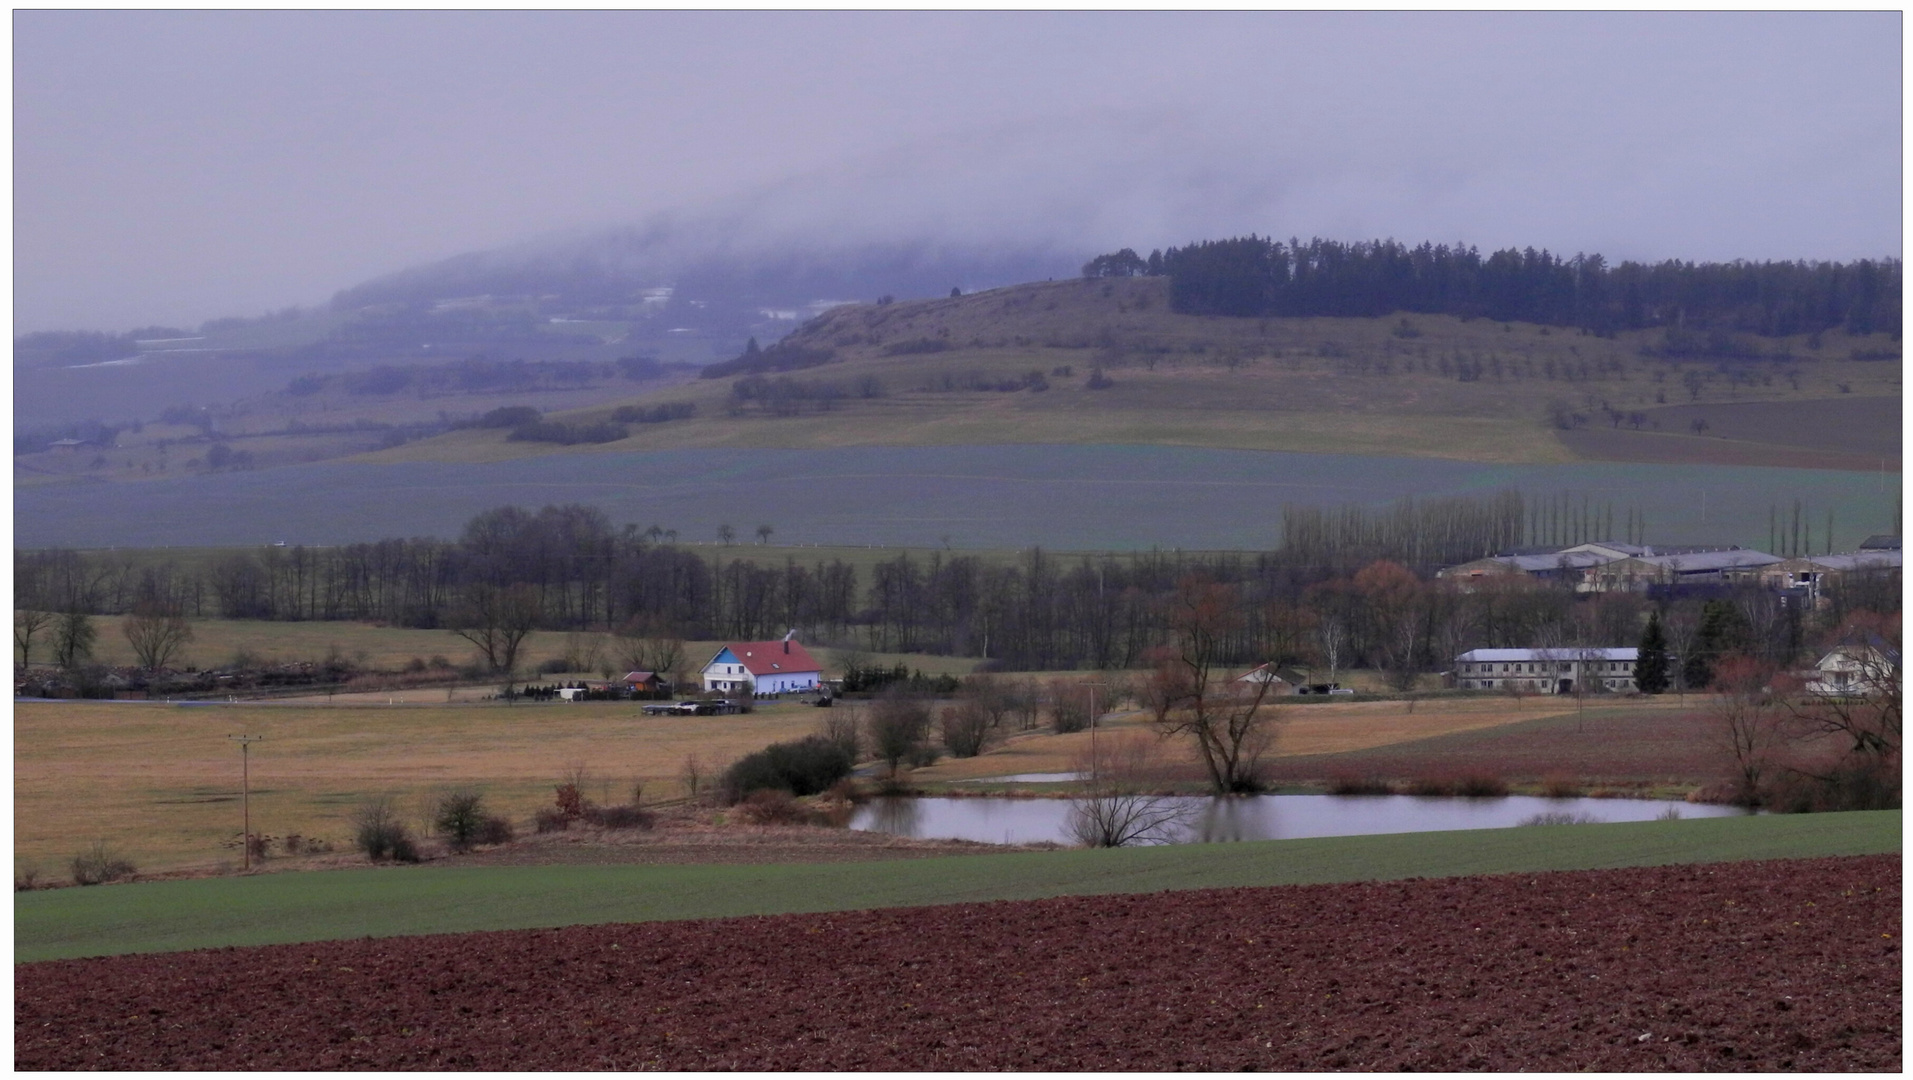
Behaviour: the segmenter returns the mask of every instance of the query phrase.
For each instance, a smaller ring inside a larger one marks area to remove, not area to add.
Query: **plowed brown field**
[[[16,1067],[209,1069],[977,1069],[1898,1070],[1901,1066],[1901,858],[1880,856],[1338,885],[1176,892],[828,914],[385,939],[41,963],[16,967]]]

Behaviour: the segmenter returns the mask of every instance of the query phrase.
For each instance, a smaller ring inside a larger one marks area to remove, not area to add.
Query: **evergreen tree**
[[[1683,673],[1685,684],[1693,690],[1706,689],[1712,682],[1715,664],[1725,654],[1744,651],[1749,636],[1747,623],[1737,606],[1728,601],[1708,600],[1704,605],[1691,656],[1684,659]]]
[[[1637,661],[1635,669],[1635,682],[1642,693],[1657,694],[1664,692],[1669,684],[1669,670],[1670,664],[1665,638],[1657,612],[1652,612],[1639,643]]]

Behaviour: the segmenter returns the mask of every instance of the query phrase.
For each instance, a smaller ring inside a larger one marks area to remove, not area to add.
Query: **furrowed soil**
[[[1174,1070],[1901,1070],[1901,857],[1885,856],[1075,898],[827,914],[350,941],[40,963],[16,966],[16,1066],[22,1069],[325,1069]]]

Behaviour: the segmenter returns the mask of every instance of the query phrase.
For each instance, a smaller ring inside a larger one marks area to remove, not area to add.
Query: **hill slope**
[[[1189,317],[1168,310],[1167,282],[1159,277],[1040,282],[945,299],[841,306],[827,311],[761,354],[719,367],[736,373],[556,417],[581,426],[614,420],[616,405],[694,404],[693,418],[629,426],[627,438],[586,446],[514,441],[503,431],[464,431],[370,455],[367,460],[487,461],[550,453],[672,448],[1039,443],[1139,443],[1223,448],[1423,456],[1487,462],[1546,464],[1582,460],[1707,461],[1826,468],[1879,469],[1885,448],[1898,468],[1898,343],[1829,333],[1822,339],[1748,339],[1759,358],[1727,361],[1658,357],[1659,334],[1639,332],[1604,338],[1569,330],[1439,316],[1366,319]],[[1702,420],[1760,402],[1807,404],[1822,422],[1785,426]],[[1852,423],[1824,423],[1861,398],[1893,399],[1890,405],[1852,411]]]

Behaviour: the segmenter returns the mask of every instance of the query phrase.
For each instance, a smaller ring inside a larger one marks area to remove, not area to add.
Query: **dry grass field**
[[[1403,701],[1338,702],[1279,706],[1274,758],[1279,759],[1359,752],[1437,737],[1501,727],[1573,713],[1575,704],[1537,697],[1519,699],[1483,698],[1418,701],[1411,708]],[[1029,773],[1068,772],[1089,751],[1089,732],[1064,735],[1037,733],[1017,736],[977,758],[945,760],[912,773],[913,781],[925,783],[972,780]],[[1118,735],[1150,728],[1145,713],[1131,711],[1110,715],[1100,726],[1101,733]],[[1166,744],[1167,760],[1195,765],[1194,749],[1179,741]],[[1660,703],[1640,703],[1642,709],[1661,709]]]
[[[647,800],[678,798],[686,757],[699,757],[707,774],[771,742],[799,737],[815,728],[822,710],[785,703],[739,717],[644,718],[635,703],[366,705],[173,705],[146,703],[17,703],[14,726],[15,859],[57,878],[73,855],[102,839],[146,871],[239,862],[240,819],[240,753],[226,736],[245,733],[265,736],[251,751],[253,831],[277,837],[294,834],[347,845],[352,814],[367,798],[393,795],[418,826],[433,795],[451,787],[478,786],[494,809],[522,821],[551,800],[553,786],[576,764],[588,768],[590,798],[603,803],[629,802],[632,784],[643,783]]]
[[[586,766],[591,798],[607,803],[628,801],[633,784],[642,784],[648,802],[682,797],[686,759],[696,757],[707,777],[747,752],[810,733],[828,713],[798,704],[775,704],[740,717],[645,718],[633,703],[521,704],[445,700],[433,691],[387,707],[383,695],[355,700],[184,706],[159,703],[20,702],[15,709],[15,861],[57,878],[73,855],[101,839],[147,871],[213,867],[238,861],[240,759],[229,734],[263,735],[252,756],[254,830],[275,837],[297,834],[347,846],[352,813],[370,797],[393,796],[418,827],[436,793],[462,785],[482,789],[493,808],[524,824],[571,767]],[[1441,701],[1332,703],[1284,708],[1276,750],[1279,759],[1363,751],[1533,721],[1573,711],[1567,704],[1531,698]],[[1017,735],[978,758],[946,760],[913,773],[913,781],[928,784],[1015,774],[1066,772],[1090,744],[1086,733]],[[1100,729],[1108,734],[1145,728],[1142,713],[1112,715]],[[1191,760],[1187,747],[1172,742],[1169,757]]]

